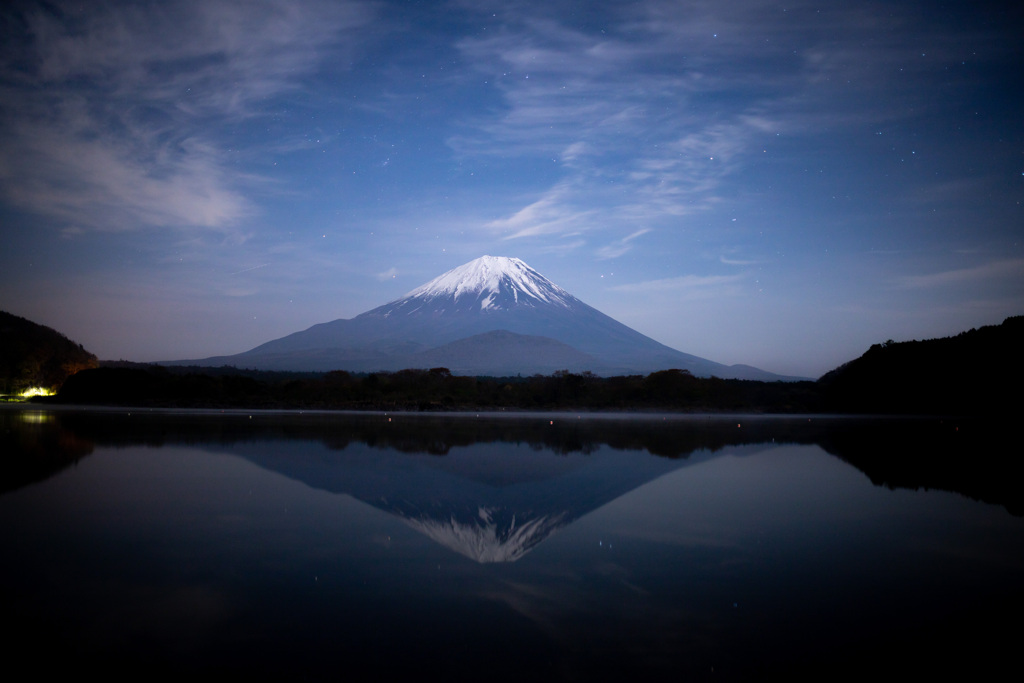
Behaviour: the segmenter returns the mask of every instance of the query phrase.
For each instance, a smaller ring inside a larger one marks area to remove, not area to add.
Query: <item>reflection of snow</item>
[[[407,524],[448,548],[480,563],[511,562],[518,560],[562,524],[565,514],[542,516],[519,525],[514,514],[507,527],[493,522],[497,509],[480,507],[478,513],[479,520],[470,522],[461,521],[452,516],[446,521],[429,517],[405,518]]]

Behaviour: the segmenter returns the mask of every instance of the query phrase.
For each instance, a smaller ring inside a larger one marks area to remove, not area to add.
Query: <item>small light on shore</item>
[[[19,395],[23,398],[29,398],[37,396],[52,396],[55,392],[49,389],[41,387],[32,387],[27,389]]]

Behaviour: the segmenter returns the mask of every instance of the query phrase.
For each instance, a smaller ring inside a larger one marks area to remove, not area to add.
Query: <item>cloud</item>
[[[378,281],[385,281],[396,278],[398,274],[398,270],[394,267],[392,267],[387,270],[382,272],[377,273],[375,276]]]
[[[524,207],[506,218],[491,221],[484,226],[499,233],[505,233],[502,239],[514,239],[578,231],[585,229],[588,219],[595,215],[596,210],[579,208],[564,199],[573,192],[567,184],[560,184],[550,189],[539,199]]]
[[[637,238],[650,232],[650,229],[641,229],[611,244],[605,246],[597,250],[597,255],[599,259],[605,260],[619,257],[628,252],[632,247],[631,243]]]
[[[714,293],[716,296],[726,292],[735,292],[735,288],[745,277],[741,275],[713,276],[686,275],[677,277],[660,279],[615,286],[610,289],[614,291],[630,292],[637,293],[663,291],[686,293],[693,295]]]
[[[291,91],[339,41],[340,35],[369,19],[364,5],[353,3],[291,3],[275,0],[244,3],[183,1],[147,5],[129,3],[28,5],[7,25],[25,28],[19,40],[4,30],[5,47],[0,51],[0,185],[7,200],[29,211],[86,229],[125,230],[146,227],[199,228],[245,237],[236,226],[257,209],[250,190],[266,185],[257,177],[233,169],[225,128],[259,115],[268,100]]]
[[[76,136],[68,131],[23,121],[13,129],[14,139],[7,140],[0,154],[0,174],[7,198],[15,204],[75,226],[80,231],[85,227],[113,231],[133,229],[141,226],[183,226],[232,231],[239,220],[255,210],[252,205],[230,182],[214,151],[194,140],[181,141],[180,151],[156,162],[148,162],[131,149],[131,144],[102,134],[90,139]]]
[[[1024,259],[1005,259],[967,268],[949,270],[925,275],[907,276],[901,278],[897,281],[899,286],[910,289],[918,289],[957,286],[991,280],[1012,278],[1018,282],[1024,281]]]
[[[823,7],[800,2],[780,6],[758,0],[730,3],[647,0],[626,5],[599,6],[591,22],[569,21],[558,6],[516,4],[514,9],[487,5],[488,29],[455,43],[475,78],[499,97],[500,105],[463,115],[458,132],[446,140],[457,155],[502,159],[532,157],[554,160],[560,175],[537,193],[540,197],[490,224],[507,228],[532,216],[534,220],[514,232],[514,237],[548,236],[564,232],[598,232],[621,236],[640,228],[672,229],[685,219],[738,199],[736,182],[781,135],[805,142],[920,115],[925,109],[946,106],[934,97],[933,62],[923,60],[900,29],[913,30],[935,60],[949,60],[964,49],[937,25],[921,26],[910,10],[869,3]],[[607,245],[598,256],[611,258],[623,248]]]
[[[719,258],[720,263],[725,265],[742,266],[756,265],[764,262],[760,260],[754,260],[734,259],[723,256]]]
[[[723,181],[743,167],[743,157],[762,148],[757,141],[783,129],[777,117],[764,106],[762,91],[751,89],[745,79],[717,76],[717,67],[700,55],[714,43],[713,31],[693,34],[687,42],[636,17],[596,34],[569,26],[549,17],[517,19],[507,15],[500,31],[461,40],[457,45],[464,57],[501,96],[505,107],[469,119],[461,132],[447,141],[460,156],[547,156],[559,163],[563,176],[536,200],[488,226],[514,232],[509,237],[526,237],[570,232],[607,231],[629,234],[705,210],[723,201]],[[599,249],[599,258],[611,258],[626,252],[624,242]],[[640,3],[640,16],[649,16],[658,3]],[[714,102],[730,91],[731,105],[724,109]],[[800,83],[797,67],[790,67],[789,81]],[[720,63],[737,56],[719,55]],[[743,57],[755,56],[750,46]]]

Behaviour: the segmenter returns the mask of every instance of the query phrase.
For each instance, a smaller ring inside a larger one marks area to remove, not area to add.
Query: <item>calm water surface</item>
[[[157,413],[0,409],[3,466],[0,499],[4,614],[19,630],[2,645],[7,662],[81,673],[96,669],[112,675],[213,673],[311,679],[433,672],[474,678],[587,680],[612,675],[641,675],[649,679],[743,680],[774,671],[809,678],[846,673],[996,672],[1015,659],[1024,561],[1024,519],[993,437],[972,423],[718,417],[456,416]]]

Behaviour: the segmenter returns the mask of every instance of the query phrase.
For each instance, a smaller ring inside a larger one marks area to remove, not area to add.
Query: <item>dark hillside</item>
[[[66,378],[80,370],[97,367],[97,358],[79,345],[52,329],[0,310],[0,394],[18,394],[32,387],[39,387],[54,391],[60,388]]]
[[[921,341],[889,342],[873,345],[864,355],[824,375],[819,381],[824,394],[826,409],[842,412],[937,414],[971,414],[1019,412],[1024,405],[1021,393],[1024,380],[1024,315],[1006,319],[1001,325],[973,329],[951,337]]]

